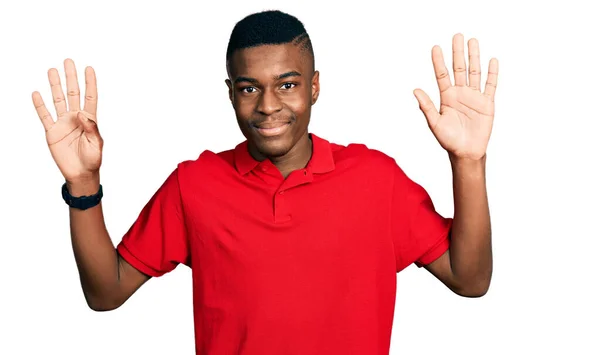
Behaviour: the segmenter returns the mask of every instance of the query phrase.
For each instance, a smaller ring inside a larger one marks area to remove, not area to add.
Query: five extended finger
[[[413,93],[418,101],[419,102],[419,106],[422,111],[426,117],[428,123],[430,127],[435,127],[440,116],[438,111],[430,98],[423,90],[419,89],[414,89]]]
[[[467,82],[466,65],[464,51],[464,38],[461,33],[454,35],[452,44],[453,60],[454,82],[456,86],[466,86]]]
[[[492,58],[489,63],[488,70],[488,75],[484,91],[484,95],[490,97],[494,101],[495,94],[497,86],[497,82],[499,67],[498,61],[496,58]]]
[[[473,38],[468,41],[469,68],[469,87],[479,91],[481,88],[481,74],[480,57],[479,44],[477,39]]]
[[[434,68],[434,71],[440,92],[444,92],[446,90],[451,87],[451,82],[449,76],[448,71],[445,65],[444,59],[441,48],[437,45],[432,48],[432,60]]]

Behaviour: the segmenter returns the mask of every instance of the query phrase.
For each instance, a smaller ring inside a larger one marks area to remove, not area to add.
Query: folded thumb
[[[97,125],[89,113],[83,111],[79,111],[77,116],[81,123],[84,131],[88,139],[92,142],[99,146],[101,145],[101,140]]]
[[[97,134],[98,131],[96,123],[88,113],[79,110],[78,114],[78,118],[82,124],[84,131],[89,134]]]

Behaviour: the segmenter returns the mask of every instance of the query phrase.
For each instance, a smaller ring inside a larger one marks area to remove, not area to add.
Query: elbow
[[[463,284],[453,288],[452,291],[458,295],[462,297],[469,298],[480,298],[484,296],[488,293],[490,287],[491,281],[491,276],[486,278]]]
[[[484,296],[488,293],[491,283],[493,270],[491,263],[487,266],[488,267],[476,269],[476,272],[467,273],[467,274],[454,275],[453,282],[452,283],[454,287],[451,288],[453,292],[460,296],[468,298],[480,298]]]
[[[462,297],[469,298],[480,298],[486,295],[488,291],[489,288],[485,288],[482,287],[478,288],[473,288],[461,290],[455,290],[456,294]]]
[[[88,304],[89,308],[94,311],[97,312],[105,312],[114,310],[118,308],[120,306],[111,306],[92,304]]]
[[[104,298],[96,297],[90,297],[86,296],[86,303],[90,309],[96,312],[105,312],[114,310],[120,307],[124,303],[113,299]]]

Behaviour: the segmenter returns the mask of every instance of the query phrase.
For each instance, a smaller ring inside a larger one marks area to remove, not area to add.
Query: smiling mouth
[[[253,126],[261,136],[267,137],[271,137],[280,135],[284,133],[288,128],[290,126],[290,122],[282,121],[276,122],[264,122],[260,124]]]

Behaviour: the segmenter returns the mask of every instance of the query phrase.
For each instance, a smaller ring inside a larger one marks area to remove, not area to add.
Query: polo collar
[[[331,171],[334,169],[335,165],[332,153],[330,142],[312,133],[309,133],[309,138],[311,139],[313,147],[312,155],[307,165],[307,169],[311,170],[314,173],[326,173]],[[234,162],[237,170],[241,175],[245,175],[257,167],[260,163],[251,156],[248,150],[248,140],[245,140],[237,145],[234,150]]]

